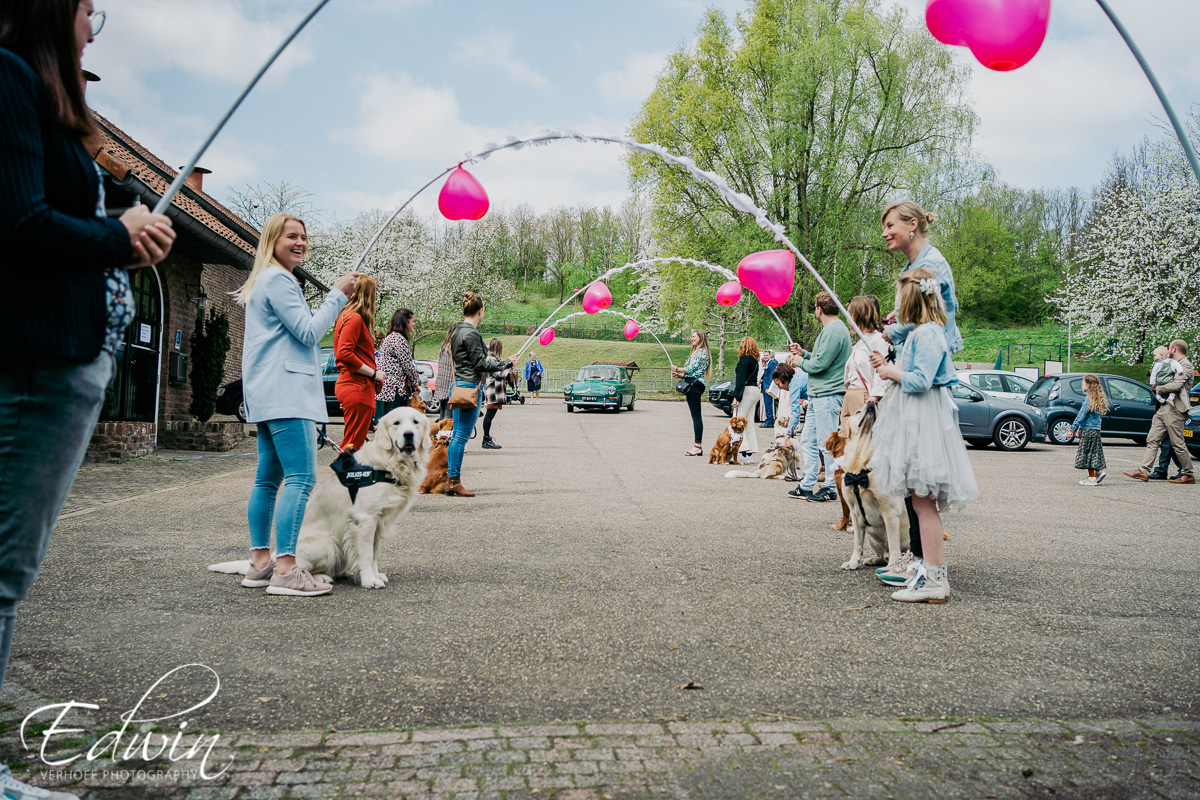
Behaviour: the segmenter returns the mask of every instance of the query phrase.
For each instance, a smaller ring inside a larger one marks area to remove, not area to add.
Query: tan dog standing
[[[869,467],[873,451],[872,431],[876,415],[875,403],[868,403],[842,424],[841,433],[845,446],[842,462],[845,472],[843,477],[853,521],[854,544],[850,559],[840,566],[845,570],[854,570],[862,566],[878,566],[886,562],[889,567],[895,564],[904,550],[908,549],[910,542],[909,518],[903,500],[882,494],[874,486]],[[877,556],[869,561],[863,558],[864,542],[868,538]]]
[[[834,459],[837,466],[835,473],[835,479],[838,497],[841,505],[842,515],[840,522],[832,526],[834,530],[841,531],[847,530],[851,522],[850,514],[843,482],[844,470],[841,465],[841,459],[844,453],[845,441],[842,437],[840,429],[832,432],[823,445]]]

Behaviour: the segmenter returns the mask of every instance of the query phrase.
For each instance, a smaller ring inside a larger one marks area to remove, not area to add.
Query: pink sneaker
[[[248,588],[259,588],[268,586],[273,575],[275,566],[274,561],[270,561],[266,568],[260,569],[255,568],[251,566],[241,583],[242,586]]]
[[[294,565],[292,569],[286,576],[276,573],[271,577],[266,592],[275,595],[298,596],[315,596],[331,593],[332,585],[316,582],[309,571]]]

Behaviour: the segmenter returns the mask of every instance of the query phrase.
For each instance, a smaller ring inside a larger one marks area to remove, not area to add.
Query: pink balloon
[[[723,306],[733,306],[741,299],[742,293],[742,286],[738,281],[734,280],[725,283],[717,290],[716,295],[717,302]]]
[[[1044,40],[1049,22],[1051,0],[927,0],[926,24],[934,37],[947,45],[966,45],[983,65],[993,70],[1002,71],[1017,69],[1027,63],[1036,55]]]
[[[590,285],[584,294],[582,304],[583,310],[589,314],[594,314],[603,309],[607,308],[612,303],[612,296],[606,285],[598,280]]]
[[[543,346],[547,346],[552,343],[555,337],[555,332],[552,327],[544,330],[539,337],[539,343]]]
[[[777,308],[785,304],[791,296],[794,286],[796,266],[794,256],[790,250],[780,249],[753,253],[742,259],[737,268],[737,274],[740,284],[753,292],[762,304]]]
[[[468,172],[460,167],[450,174],[440,192],[438,202],[439,211],[449,220],[478,220],[486,214],[489,208],[489,200],[486,192],[480,183]]]
[[[626,339],[631,340],[635,338],[640,332],[640,327],[636,320],[630,319],[626,323],[624,329],[624,334]]]

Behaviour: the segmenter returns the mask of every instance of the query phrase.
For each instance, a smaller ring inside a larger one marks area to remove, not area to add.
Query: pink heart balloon
[[[599,281],[596,281],[589,286],[584,295],[582,303],[583,310],[589,314],[594,314],[603,309],[607,308],[612,303],[612,296],[606,285]]]
[[[794,286],[796,266],[794,256],[791,251],[781,249],[753,253],[742,259],[737,268],[738,280],[742,286],[752,291],[763,304],[777,308],[785,304],[791,296]]]
[[[1049,22],[1051,0],[927,0],[926,24],[934,37],[947,45],[966,45],[983,65],[993,70],[1002,71],[1017,69],[1027,63],[1036,55],[1044,40]]]
[[[468,172],[460,166],[451,173],[441,189],[438,200],[439,211],[449,220],[478,220],[486,214],[489,208],[489,200],[486,192],[480,183]]]
[[[725,283],[717,290],[716,295],[717,302],[723,306],[733,306],[741,299],[742,293],[742,286],[738,281],[734,280]]]
[[[555,337],[555,332],[552,327],[544,330],[539,337],[539,343],[543,346],[547,346],[552,343]]]
[[[624,329],[624,335],[626,339],[631,340],[635,338],[640,333],[640,327],[636,320],[630,319],[626,323]]]

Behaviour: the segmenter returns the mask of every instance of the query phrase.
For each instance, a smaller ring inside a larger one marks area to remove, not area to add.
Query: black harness
[[[355,458],[352,450],[342,450],[327,437],[323,427],[318,436],[340,453],[330,465],[342,485],[347,488],[353,505],[360,489],[379,483],[388,483],[399,486],[404,484],[388,471],[376,469],[360,463]]]
[[[860,472],[852,473],[847,472],[843,474],[843,486],[852,488],[855,497],[863,517],[864,524],[869,524],[866,512],[861,499],[860,489],[869,487],[869,478],[870,468]]]

